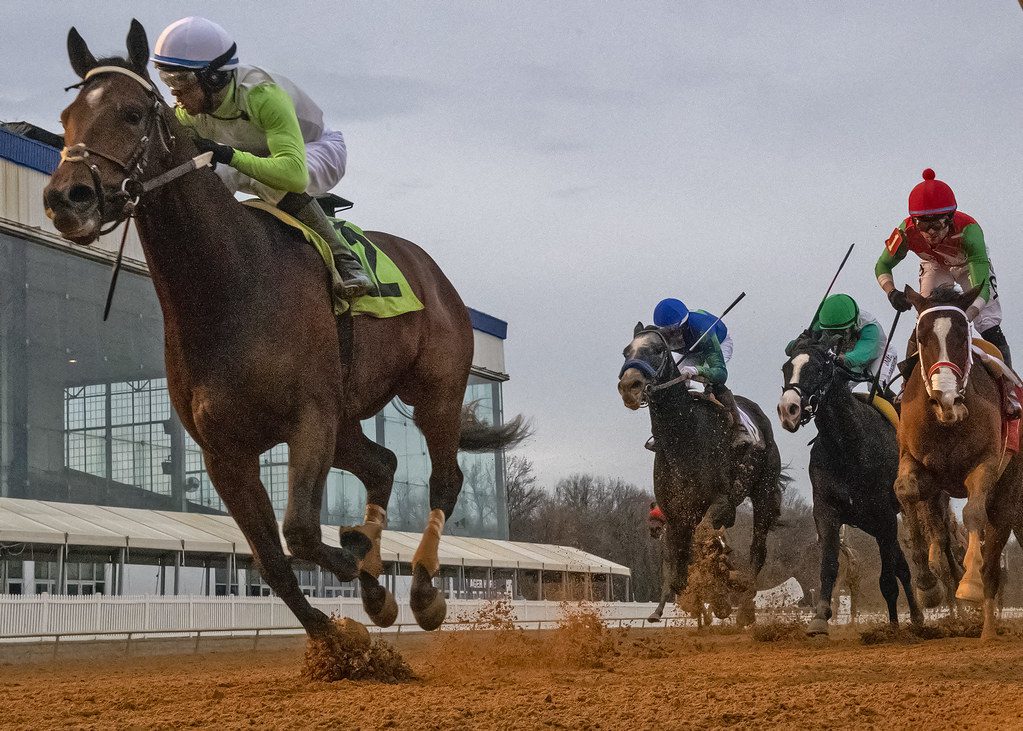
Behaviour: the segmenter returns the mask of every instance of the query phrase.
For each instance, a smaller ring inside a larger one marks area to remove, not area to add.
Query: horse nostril
[[[73,204],[80,205],[91,203],[95,199],[95,194],[93,188],[86,185],[79,184],[71,187],[67,197]]]
[[[788,407],[788,412],[790,416],[795,416],[798,410],[797,406],[794,404],[789,404]]]

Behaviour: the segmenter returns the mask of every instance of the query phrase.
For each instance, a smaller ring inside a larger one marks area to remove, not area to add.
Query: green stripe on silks
[[[367,238],[362,230],[349,222],[337,219],[330,219],[341,238],[358,257],[374,285],[368,294],[357,298],[352,307],[352,315],[363,314],[378,318],[388,318],[424,309],[424,305],[413,292],[406,278],[389,257]],[[247,205],[268,212],[286,224],[299,229],[322,257],[332,277],[335,270],[334,258],[329,245],[324,239],[292,216],[261,200],[251,199],[243,202]],[[334,297],[333,307],[335,315],[342,316],[349,308],[349,302]]]

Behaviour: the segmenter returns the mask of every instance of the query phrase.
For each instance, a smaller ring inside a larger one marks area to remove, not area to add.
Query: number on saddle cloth
[[[400,297],[402,293],[399,284],[391,282],[382,282],[377,271],[378,258],[377,253],[377,248],[369,239],[355,231],[342,220],[332,219],[331,222],[334,227],[343,238],[355,255],[360,258],[360,246],[365,259],[366,269],[373,281],[375,286],[368,292],[366,296],[379,297]]]

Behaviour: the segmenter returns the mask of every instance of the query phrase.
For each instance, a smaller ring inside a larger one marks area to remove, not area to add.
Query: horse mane
[[[928,302],[933,305],[937,305],[956,304],[963,295],[955,289],[955,285],[947,284],[942,284],[934,289],[927,298]]]

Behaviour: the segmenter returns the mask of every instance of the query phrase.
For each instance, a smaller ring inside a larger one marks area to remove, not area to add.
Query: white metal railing
[[[0,595],[0,642],[51,639],[139,639],[151,636],[261,636],[302,632],[289,608],[277,597],[141,596],[75,596],[42,594],[38,595]],[[593,606],[610,626],[629,627],[694,627],[696,621],[669,604],[662,623],[650,624],[645,621],[656,604],[632,602],[592,602]],[[400,604],[397,620],[391,628],[382,629],[373,627],[358,598],[310,598],[311,604],[327,614],[350,617],[367,625],[373,632],[420,632],[407,604]],[[555,601],[511,600],[516,623],[522,628],[543,629],[556,626],[563,616],[564,603]],[[448,599],[448,625],[454,629],[460,625],[459,618],[466,617],[487,604],[488,600]],[[758,609],[760,621],[808,621],[813,613],[807,608]],[[863,623],[884,621],[886,614],[860,613],[858,621]],[[1006,608],[1002,615],[1006,619],[1023,617],[1023,608]],[[849,621],[848,613],[840,613],[832,622],[843,625]],[[943,610],[927,611],[928,620],[943,616]]]

